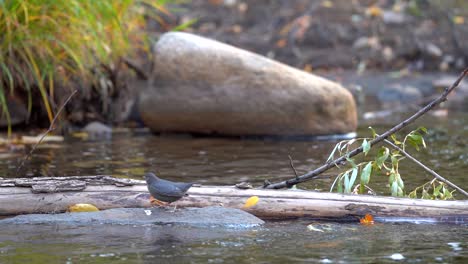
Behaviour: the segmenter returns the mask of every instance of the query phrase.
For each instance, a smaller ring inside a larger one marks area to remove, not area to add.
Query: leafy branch
[[[438,199],[443,200],[452,199],[453,197],[453,193],[455,190],[451,191],[447,188],[447,184],[441,181],[436,180],[438,179],[434,179],[416,188],[411,192],[409,193],[408,197],[412,198],[433,199]],[[421,194],[418,198],[418,192],[421,192]],[[430,193],[431,188],[432,189],[432,193]]]
[[[440,181],[455,189],[461,193],[468,197],[468,193],[466,191],[444,178],[428,167],[413,157],[404,150],[399,148],[398,146],[387,140],[385,140],[385,142],[394,148],[399,151],[405,156],[414,162],[422,168],[427,172]]]
[[[384,141],[389,143],[395,150],[391,150],[384,146],[380,147],[372,161],[361,162],[357,166],[352,158],[347,158],[348,163],[353,167],[338,175],[329,191],[333,191],[335,185],[337,186],[336,191],[340,193],[353,193],[364,194],[367,189],[371,189],[367,186],[372,175],[378,172],[388,176],[388,185],[392,196],[405,196],[405,186],[401,175],[399,171],[399,165],[402,160],[409,156],[413,160],[414,158],[404,151],[407,145],[411,145],[419,152],[421,145],[424,149],[426,145],[422,134],[427,132],[426,128],[422,127],[412,131],[405,136],[403,141],[399,141],[395,134],[391,135],[392,142],[386,139]],[[346,142],[344,145],[349,145],[349,142],[355,142],[362,141],[363,152],[366,156],[370,150],[370,145],[368,140],[365,138]],[[360,184],[352,191],[353,186],[357,177],[360,170]],[[378,136],[372,128],[370,128],[373,134],[374,138]],[[341,151],[343,147],[339,148],[334,148],[342,155]],[[334,154],[334,150],[328,159],[333,159]],[[343,145],[341,142],[336,145]],[[402,156],[401,152],[405,153]],[[399,144],[401,148],[397,146]]]
[[[443,93],[410,117],[380,135],[376,137],[372,140],[364,147],[369,148],[383,141],[411,123],[441,103],[447,100],[448,94],[456,88],[462,80],[468,73],[468,68],[466,68],[452,85],[445,89]],[[294,178],[276,183],[267,184],[264,188],[271,189],[289,188],[296,184],[304,182],[315,178],[322,173],[333,167],[337,164],[344,164],[349,158],[361,153],[365,150],[362,145],[354,149],[334,160],[326,163],[316,169]]]

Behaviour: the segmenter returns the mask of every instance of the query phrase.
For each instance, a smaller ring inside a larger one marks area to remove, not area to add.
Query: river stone
[[[92,121],[94,122],[89,123],[83,128],[82,129],[83,132],[86,132],[91,140],[110,139],[112,138],[112,127],[109,126],[97,121]]]
[[[351,94],[339,84],[288,66],[259,55],[212,40],[191,34],[178,32],[171,32],[163,35],[154,47],[155,55],[154,66],[149,87],[140,94],[139,110],[144,123],[154,132],[185,132],[205,134],[238,135],[278,135],[282,136],[343,134],[355,131],[357,124],[356,106]]]
[[[172,208],[152,208],[148,209],[138,208],[120,208],[105,210],[97,212],[71,213],[49,214],[35,214],[21,215],[6,219],[0,220],[0,225],[5,224],[53,224],[78,225],[101,224],[145,225],[150,224],[165,225],[169,224],[182,225],[201,227],[215,227],[246,228],[255,227],[263,224],[265,222],[260,219],[247,212],[238,209],[219,207],[207,207],[203,208],[186,208],[173,211]]]

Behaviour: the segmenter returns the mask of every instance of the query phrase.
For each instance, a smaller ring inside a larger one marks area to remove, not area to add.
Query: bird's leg
[[[162,207],[167,206],[168,203],[163,202],[156,199],[154,197],[150,196],[150,204],[154,206],[155,205]]]

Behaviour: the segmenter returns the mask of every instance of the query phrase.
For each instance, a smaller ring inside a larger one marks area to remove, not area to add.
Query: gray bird
[[[182,198],[188,190],[194,183],[174,182],[158,178],[154,173],[146,173],[145,177],[147,184],[148,189],[152,197],[159,201],[169,203],[174,202]]]

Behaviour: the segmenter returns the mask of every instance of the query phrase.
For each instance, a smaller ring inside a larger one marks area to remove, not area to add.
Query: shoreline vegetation
[[[27,110],[25,118],[29,124],[42,126],[51,122],[59,107],[73,90],[78,90],[80,101],[88,102],[94,100],[96,111],[108,116],[110,100],[126,87],[119,83],[119,75],[127,71],[123,58],[133,56],[138,53],[150,54],[148,34],[144,33],[147,17],[157,19],[159,13],[169,13],[163,6],[167,1],[162,0],[154,1],[148,0],[100,1],[85,0],[57,1],[13,0],[0,3],[0,29],[3,35],[0,39],[0,93],[1,111],[10,135],[12,124],[9,107],[15,103],[25,106]],[[67,106],[69,112],[73,111],[73,106]]]
[[[0,31],[6,33],[0,39],[0,126],[6,128],[11,136],[12,124],[29,129],[35,127],[47,128],[60,106],[72,91],[79,90],[74,100],[66,106],[61,123],[82,127],[92,121],[114,124],[126,121],[130,111],[128,106],[135,100],[138,89],[134,87],[135,79],[148,81],[152,60],[151,45],[161,33],[170,30],[185,30],[261,54],[308,72],[350,69],[360,73],[373,69],[391,71],[396,75],[402,76],[425,70],[447,72],[459,72],[467,63],[467,52],[461,44],[461,36],[467,31],[466,12],[466,1],[445,1],[443,6],[437,1],[391,1],[383,3],[349,2],[339,4],[332,1],[300,1],[293,3],[286,1],[272,3],[253,1],[224,1],[128,0],[115,2],[77,1],[65,1],[10,0],[0,3]],[[435,30],[441,35],[434,37]]]

